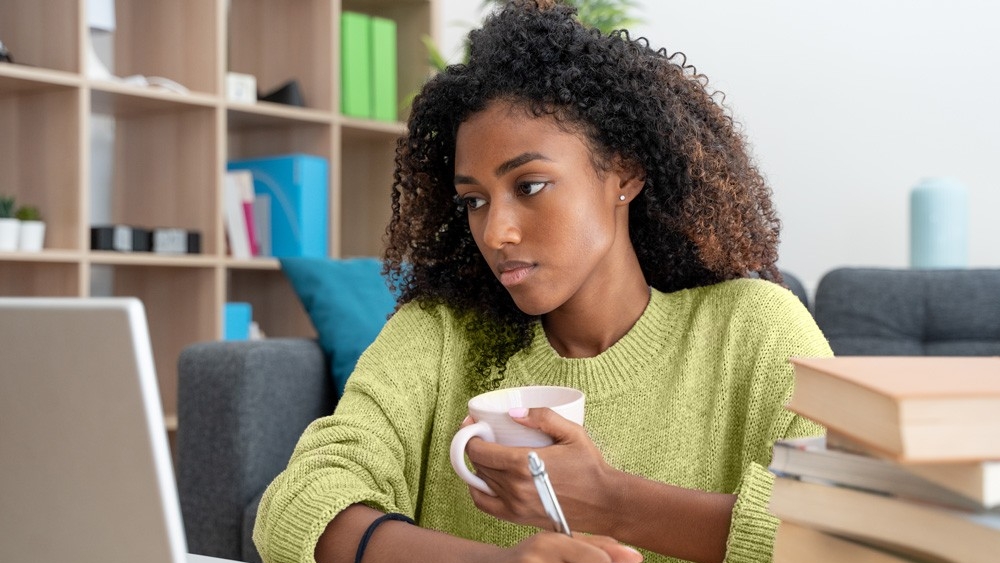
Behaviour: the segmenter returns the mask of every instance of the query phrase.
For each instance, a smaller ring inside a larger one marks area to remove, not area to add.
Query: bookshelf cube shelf
[[[115,74],[124,77],[134,75],[166,78],[182,85],[192,92],[218,95],[222,92],[224,57],[220,41],[224,34],[224,2],[199,0],[172,0],[168,2],[150,2],[146,0],[115,0],[116,28],[114,34],[114,50]]]
[[[9,256],[1,255],[0,282],[5,296],[27,297],[41,295],[79,295],[81,291],[81,267],[78,263],[78,258],[65,257],[64,261],[48,259],[20,260],[15,252]]]
[[[306,107],[327,112],[333,111],[334,92],[337,88],[334,60],[336,56],[334,26],[337,16],[334,12],[334,3],[327,0],[232,0],[229,15],[229,71],[255,76],[260,93],[270,92],[291,80],[298,82]]]
[[[80,21],[85,5],[81,0],[47,0],[43,2],[36,0],[0,0],[0,38],[11,52],[16,63],[31,67],[76,73],[80,71],[81,65],[79,54],[80,33],[83,28]]]
[[[0,81],[0,194],[15,196],[18,205],[29,204],[39,208],[47,225],[45,245],[46,249],[80,250],[78,232],[80,228],[81,206],[82,201],[78,187],[82,167],[80,146],[82,126],[81,105],[82,94],[77,87],[7,77]]]
[[[397,96],[400,118],[405,120],[404,104],[431,72],[420,37],[434,34],[434,0],[185,0],[116,0],[112,71],[118,76],[165,77],[187,88],[187,94],[88,76],[85,62],[90,49],[85,0],[0,0],[0,38],[12,53],[15,63],[0,63],[0,192],[40,207],[48,225],[43,252],[0,252],[0,296],[137,296],[145,302],[167,421],[176,421],[176,358],[192,342],[222,338],[222,305],[228,301],[250,301],[255,319],[268,336],[314,336],[312,326],[274,258],[235,260],[229,256],[223,219],[223,180],[227,160],[302,152],[329,160],[330,257],[380,254],[388,213],[395,140],[406,130],[403,124],[345,117],[340,114],[340,12],[345,9],[394,20],[397,28]],[[167,255],[90,250],[90,226],[108,221],[145,227],[177,227],[201,232],[201,254]],[[224,88],[228,71],[254,75],[262,93],[295,79],[305,100],[305,107],[266,102],[229,102]],[[113,141],[106,155],[92,140],[98,124],[113,123]],[[95,184],[90,171],[107,157],[113,162],[107,186]]]

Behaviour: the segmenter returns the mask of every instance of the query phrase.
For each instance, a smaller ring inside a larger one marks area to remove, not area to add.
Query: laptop
[[[0,561],[42,563],[209,563],[220,559],[188,554],[169,451],[144,308],[138,298],[0,298]]]

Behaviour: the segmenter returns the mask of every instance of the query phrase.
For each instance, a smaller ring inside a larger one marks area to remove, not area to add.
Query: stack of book
[[[828,437],[783,440],[776,443],[770,468],[776,476],[770,509],[781,521],[775,543],[775,562],[940,562],[969,563],[1000,561],[1000,357],[842,357],[818,359],[792,359],[797,384],[788,408],[828,427]]]

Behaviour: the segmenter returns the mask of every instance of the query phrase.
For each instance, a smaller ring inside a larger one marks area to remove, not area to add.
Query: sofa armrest
[[[237,560],[247,560],[242,552],[244,510],[286,465],[299,436],[311,421],[332,412],[334,405],[333,385],[323,353],[315,341],[302,338],[285,338],[254,341],[196,343],[182,350],[178,364],[178,403],[177,470],[178,487],[189,552]]]

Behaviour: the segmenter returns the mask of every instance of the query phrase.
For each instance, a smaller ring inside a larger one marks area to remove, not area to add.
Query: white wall
[[[710,84],[726,93],[726,104],[744,128],[760,167],[770,182],[783,225],[780,266],[797,274],[811,290],[823,273],[835,267],[851,265],[906,267],[909,259],[908,190],[924,176],[949,176],[960,180],[969,190],[969,265],[1000,268],[1000,3],[989,0],[746,0],[686,1],[639,0],[644,24],[635,28],[633,34],[647,37],[653,46],[686,53],[689,61],[710,78]],[[447,55],[456,53],[468,26],[479,21],[479,0],[440,0],[439,24],[442,50]]]

